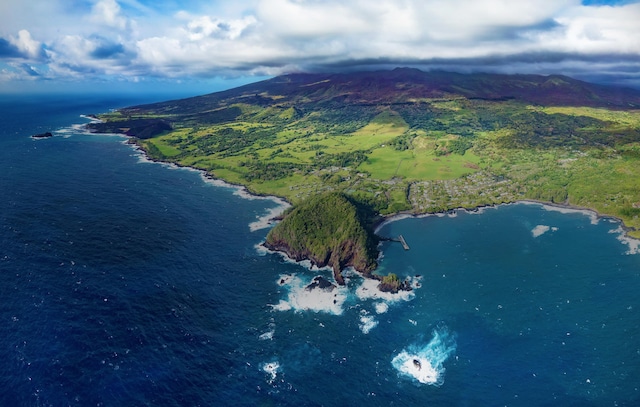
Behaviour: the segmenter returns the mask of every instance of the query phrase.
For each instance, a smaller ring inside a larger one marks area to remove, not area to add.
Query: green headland
[[[98,116],[104,122],[89,125],[93,131],[127,133],[151,158],[200,169],[217,178],[247,187],[253,193],[284,197],[295,206],[312,197],[329,198],[333,204],[357,203],[383,215],[405,212],[418,214],[512,202],[526,199],[584,208],[622,219],[631,236],[640,238],[640,91],[591,84],[562,76],[471,74],[421,71],[403,68],[397,70],[340,74],[291,74],[225,91],[197,97],[127,108]],[[328,229],[330,235],[314,235],[303,243],[318,264],[347,264],[345,258],[335,254],[336,248],[346,241],[369,248],[371,243],[351,220],[359,212],[345,209],[344,223],[354,234],[342,239],[333,236],[339,229]],[[292,231],[284,221],[282,229],[274,229],[267,242],[290,241]],[[372,258],[353,257],[363,272],[373,267]],[[335,228],[341,223],[339,218],[326,220]],[[310,220],[314,212],[305,213]],[[314,199],[312,205],[323,205]]]
[[[372,219],[375,215],[365,206],[361,205],[342,193],[332,192],[313,196],[292,208],[289,212],[285,214],[284,219],[269,232],[265,244],[267,248],[287,253],[290,257],[298,261],[307,259],[319,267],[331,266],[336,280],[339,284],[345,284],[341,273],[342,269],[350,266],[368,277],[375,268],[378,252],[376,248],[378,241],[372,230]]]

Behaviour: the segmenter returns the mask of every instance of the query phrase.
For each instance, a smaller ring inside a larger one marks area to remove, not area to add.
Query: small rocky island
[[[310,260],[313,265],[320,267],[330,266],[333,270],[334,278],[339,285],[345,285],[342,270],[347,267],[352,267],[366,277],[382,281],[379,287],[382,291],[393,292],[412,289],[405,282],[401,282],[395,274],[380,276],[372,273],[377,266],[376,260],[378,256],[377,244],[379,239],[373,232],[373,221],[375,214],[371,209],[342,193],[333,192],[314,196],[294,207],[285,214],[283,220],[270,231],[264,244],[268,249],[283,252],[296,261]]]
[[[32,135],[31,138],[34,139],[41,139],[53,137],[53,134],[50,132],[44,132],[46,133],[41,133]]]

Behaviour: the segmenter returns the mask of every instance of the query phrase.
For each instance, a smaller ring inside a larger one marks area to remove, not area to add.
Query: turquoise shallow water
[[[428,405],[432,406],[517,405],[635,406],[640,404],[640,299],[640,257],[632,246],[622,241],[618,223],[580,213],[562,213],[537,205],[511,205],[453,216],[402,219],[382,226],[380,233],[386,236],[404,235],[412,250],[406,251],[397,243],[383,243],[380,273],[393,272],[411,279],[415,289],[408,295],[380,297],[372,284],[350,273],[347,287],[328,292],[304,290],[315,274],[331,277],[328,270],[312,270],[256,248],[268,231],[259,221],[281,205],[276,201],[248,199],[235,188],[216,186],[195,172],[146,162],[118,137],[80,134],[71,124],[85,122],[78,115],[135,103],[131,100],[58,97],[54,104],[23,98],[0,100],[3,115],[0,133],[0,376],[0,405],[23,406],[56,405],[214,405]],[[53,130],[56,138],[31,141],[29,134]]]

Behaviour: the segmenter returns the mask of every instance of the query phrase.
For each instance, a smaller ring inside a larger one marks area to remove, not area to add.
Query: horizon
[[[358,1],[246,0],[241,2],[192,0],[187,2],[136,0],[55,0],[34,6],[20,0],[6,0],[0,7],[0,94],[25,93],[146,93],[192,95],[212,93],[294,72],[326,73],[380,70],[402,67],[469,73],[563,75],[588,82],[640,89],[640,30],[640,0],[545,0],[534,2],[510,2],[503,0],[406,1],[401,4],[385,0],[371,4]]]
[[[587,83],[615,88],[640,91],[640,87],[603,82],[589,81],[560,73],[544,74],[518,73],[507,73],[483,71],[473,72],[464,72],[440,69],[424,70],[417,68],[402,66],[397,67],[370,69],[319,72],[307,71],[285,72],[279,75],[268,77],[246,77],[223,81],[212,81],[208,83],[210,88],[203,89],[202,83],[192,84],[185,84],[179,83],[160,88],[155,84],[149,84],[149,88],[132,87],[127,88],[123,82],[118,86],[102,89],[88,90],[84,88],[70,88],[60,87],[45,89],[28,88],[24,89],[14,89],[4,92],[0,88],[0,95],[11,97],[23,96],[28,98],[49,97],[93,97],[97,92],[102,98],[135,99],[151,101],[146,103],[152,103],[171,100],[177,100],[208,95],[235,89],[284,76],[297,74],[306,75],[335,75],[380,72],[389,72],[399,69],[417,69],[425,73],[437,72],[449,74],[470,75],[487,75],[522,76],[529,75],[545,77],[556,76],[565,77]]]

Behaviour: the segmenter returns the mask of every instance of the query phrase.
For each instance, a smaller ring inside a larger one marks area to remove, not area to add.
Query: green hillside
[[[265,244],[270,249],[283,251],[296,260],[309,259],[319,267],[329,266],[333,268],[336,279],[340,284],[345,284],[340,273],[343,268],[350,266],[365,274],[369,274],[376,267],[377,249],[377,241],[370,229],[370,216],[365,207],[354,202],[341,193],[327,193],[314,196],[293,208],[268,234]]]
[[[99,117],[106,123],[92,125],[94,131],[125,131],[153,158],[199,168],[229,182],[245,185],[254,193],[279,195],[294,203],[323,192],[341,192],[365,202],[384,215],[404,211],[421,213],[530,199],[591,208],[602,213],[622,218],[627,226],[640,229],[640,91],[593,85],[562,76],[463,74],[399,69],[391,71],[341,74],[290,74],[223,92],[193,98],[128,108]]]

